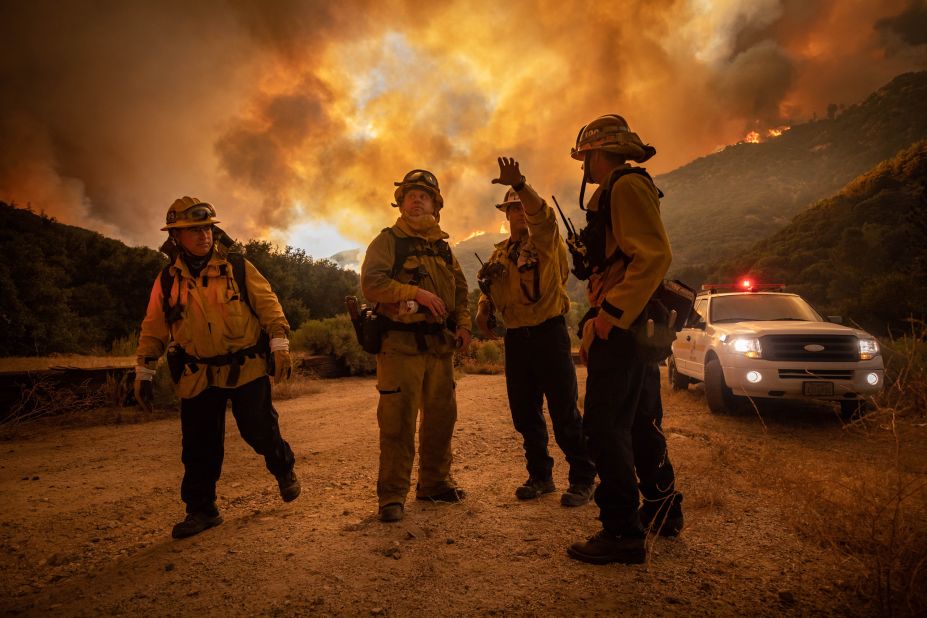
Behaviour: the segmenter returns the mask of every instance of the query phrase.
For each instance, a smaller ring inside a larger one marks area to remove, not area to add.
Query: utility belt
[[[197,357],[187,354],[183,347],[176,343],[172,344],[165,355],[172,380],[175,384],[179,383],[185,368],[189,368],[191,372],[199,371],[199,365],[214,366],[230,366],[225,386],[232,389],[237,385],[241,370],[246,358],[265,357],[268,375],[274,375],[274,359],[269,347],[269,337],[262,331],[258,341],[255,345],[226,354],[209,357]]]
[[[672,353],[671,346],[676,337],[676,333],[681,330],[692,311],[696,295],[695,291],[677,280],[667,280],[662,283],[648,301],[641,313],[628,329],[634,335],[638,357],[643,361],[649,363],[660,363]],[[578,328],[578,337],[582,340],[585,323],[590,319],[594,319],[599,311],[599,307],[592,307],[580,320]]]
[[[346,299],[346,306],[354,327],[357,339],[363,350],[371,354],[377,354],[381,351],[383,335],[390,330],[409,332],[414,333],[417,347],[420,352],[427,351],[426,335],[438,335],[446,329],[456,333],[456,320],[450,319],[442,323],[420,322],[408,323],[394,321],[366,306],[358,306],[356,297],[349,295]]]
[[[452,332],[456,332],[456,322],[450,319],[441,323],[420,322],[410,323],[399,322],[380,316],[383,321],[381,325],[381,334],[387,331],[392,330],[408,332],[412,332],[415,337],[417,347],[420,352],[425,352],[428,348],[425,338],[426,335],[437,335],[441,333],[445,330]]]
[[[560,326],[565,326],[566,322],[563,315],[558,315],[536,325],[512,328],[506,328],[506,338],[513,337],[511,338],[527,339],[549,330],[553,327]]]

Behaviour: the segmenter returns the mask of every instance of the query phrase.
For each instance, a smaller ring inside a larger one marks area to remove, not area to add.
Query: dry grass
[[[276,400],[285,400],[292,399],[311,394],[317,394],[323,391],[323,387],[319,378],[312,375],[300,374],[294,373],[290,379],[282,384],[273,386],[273,398]]]
[[[883,343],[886,372],[886,388],[872,403],[872,409],[864,416],[845,426],[849,439],[866,441],[882,454],[876,461],[846,460],[837,468],[816,468],[813,461],[798,468],[785,466],[781,473],[785,488],[796,498],[792,523],[799,532],[845,559],[849,573],[855,573],[855,591],[881,615],[927,615],[927,453],[923,420],[927,412],[927,324],[912,321],[912,333]]]
[[[890,428],[892,445],[884,460],[872,463],[847,462],[844,470],[822,470],[807,466],[784,474],[785,486],[795,498],[792,523],[800,533],[845,558],[849,573],[856,576],[854,584],[860,596],[868,600],[880,615],[923,615],[927,609],[927,477],[922,449],[912,454],[913,444],[903,445],[902,434],[906,429],[893,419]],[[869,436],[864,439],[876,440],[884,437]]]
[[[91,411],[102,409],[117,409],[125,404],[132,386],[124,375],[120,380],[109,374],[102,386],[93,386],[89,380],[79,384],[62,386],[58,384],[50,377],[40,377],[27,386],[22,387],[20,399],[0,422],[0,439],[10,440],[21,435],[23,428],[37,421],[54,418],[60,423],[73,423],[74,419],[81,417]]]

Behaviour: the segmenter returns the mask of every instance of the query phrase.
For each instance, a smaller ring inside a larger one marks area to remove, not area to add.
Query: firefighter
[[[563,506],[580,506],[589,502],[593,493],[596,472],[586,448],[581,417],[577,408],[578,388],[565,315],[571,308],[565,285],[569,274],[566,248],[560,234],[555,213],[526,182],[515,159],[499,158],[499,176],[491,182],[510,186],[503,201],[495,207],[504,212],[510,228],[510,237],[498,244],[492,256],[481,270],[480,277],[489,293],[482,293],[478,304],[477,326],[491,338],[497,338],[489,326],[495,308],[501,312],[506,328],[504,339],[506,384],[514,428],[522,435],[528,474],[528,479],[514,491],[518,499],[529,500],[557,490],[552,476],[553,460],[548,451],[548,431],[541,407],[545,396],[556,440],[569,465],[569,487],[560,497]]]
[[[175,200],[167,212],[165,228],[170,236],[162,249],[173,259],[153,284],[145,318],[142,322],[137,357],[135,396],[144,411],[152,411],[151,394],[156,362],[166,350],[180,405],[184,472],[180,495],[186,506],[186,518],[173,527],[172,536],[177,539],[194,535],[223,522],[216,505],[216,484],[220,476],[224,452],[226,405],[229,400],[241,436],[257,453],[264,456],[266,467],[276,478],[282,499],[288,503],[300,495],[300,484],[294,470],[294,453],[279,432],[278,416],[272,404],[268,368],[273,364],[276,384],[288,378],[292,367],[288,350],[289,325],[269,283],[252,264],[239,254],[228,251],[231,242],[217,226],[216,211],[212,205],[187,196]]]
[[[638,341],[645,329],[647,303],[664,278],[671,261],[670,245],[660,217],[658,190],[644,168],[629,166],[628,161],[642,163],[655,155],[655,148],[642,142],[620,115],[605,115],[581,128],[571,157],[583,162],[584,177],[579,206],[587,182],[599,185],[588,203],[587,226],[581,235],[587,251],[585,259],[590,270],[588,294],[592,317],[584,324],[582,353],[588,368],[584,410],[584,429],[600,481],[595,493],[603,529],[584,542],[574,543],[567,551],[574,559],[599,564],[614,562],[639,563],[646,559],[645,530],[656,531],[665,536],[676,536],[682,529],[681,495],[675,489],[675,476],[661,428],[663,414],[657,363],[649,359]]]
[[[367,300],[375,303],[382,337],[380,350],[377,354],[378,421],[380,433],[380,451],[377,490],[380,519],[385,522],[399,521],[403,517],[415,450],[416,419],[421,410],[419,433],[419,467],[416,499],[456,503],[465,496],[451,476],[451,441],[457,415],[452,358],[456,347],[466,351],[470,341],[470,316],[467,303],[468,289],[466,280],[439,224],[443,200],[437,179],[427,170],[416,169],[409,172],[395,186],[395,204],[401,214],[393,226],[383,230],[369,245],[361,270],[362,291]]]

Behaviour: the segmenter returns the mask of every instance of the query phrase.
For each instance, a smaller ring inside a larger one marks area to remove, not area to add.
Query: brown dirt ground
[[[466,375],[458,380],[459,418],[455,439],[455,475],[469,497],[457,506],[409,501],[404,521],[389,526],[376,520],[374,492],[377,460],[376,393],[373,377],[323,381],[315,393],[277,403],[283,433],[296,453],[304,494],[292,504],[283,504],[261,461],[241,440],[230,415],[224,471],[218,490],[225,524],[185,541],[171,540],[170,527],[184,515],[178,487],[181,476],[179,422],[172,417],[136,424],[74,428],[36,426],[18,439],[0,443],[0,613],[36,615],[486,615],[867,614],[876,610],[857,584],[867,567],[832,549],[796,522],[796,500],[813,500],[816,485],[796,495],[802,477],[814,473],[829,478],[880,465],[892,446],[880,428],[865,432],[844,429],[830,409],[787,408],[758,416],[720,417],[709,414],[699,387],[682,393],[664,392],[668,441],[685,500],[687,528],[677,540],[651,538],[648,564],[591,566],[568,559],[565,547],[597,530],[596,507],[562,508],[556,493],[528,503],[515,500],[512,490],[526,478],[520,441],[508,414],[503,376]],[[565,488],[567,468],[554,446],[556,483]],[[910,467],[923,474],[924,450],[912,451]],[[925,442],[923,429],[911,442]]]

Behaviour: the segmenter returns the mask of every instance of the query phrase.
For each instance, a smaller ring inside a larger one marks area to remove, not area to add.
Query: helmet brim
[[[168,231],[172,229],[179,229],[193,227],[199,227],[205,225],[209,225],[221,223],[218,219],[208,219],[197,221],[178,221],[161,228],[161,231]]]

